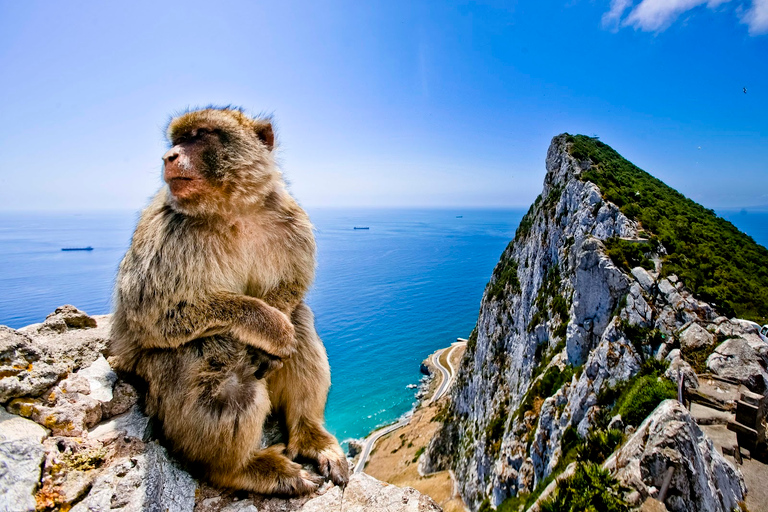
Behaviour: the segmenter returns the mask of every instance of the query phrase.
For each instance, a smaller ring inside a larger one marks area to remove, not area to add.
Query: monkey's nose
[[[176,148],[172,148],[162,157],[163,161],[167,164],[172,162],[178,158],[179,156],[179,152]]]

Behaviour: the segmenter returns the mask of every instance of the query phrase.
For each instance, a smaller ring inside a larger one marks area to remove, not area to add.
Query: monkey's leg
[[[305,472],[284,454],[282,446],[274,446],[264,450],[260,449],[264,422],[270,410],[270,402],[266,381],[254,377],[261,365],[260,359],[254,362],[252,352],[234,338],[224,335],[196,340],[177,349],[149,351],[142,356],[137,369],[148,385],[147,412],[158,417],[164,436],[173,451],[217,485],[262,493],[305,494],[316,490],[323,479]]]
[[[345,484],[349,481],[349,466],[337,440],[324,427],[324,411],[330,383],[330,370],[325,349],[315,330],[312,311],[302,302],[296,308],[291,317],[296,333],[297,351],[292,357],[284,362],[284,366],[268,376],[268,386],[273,407],[283,412],[288,432],[287,454],[291,459],[299,455],[316,461],[320,472],[339,486]]]

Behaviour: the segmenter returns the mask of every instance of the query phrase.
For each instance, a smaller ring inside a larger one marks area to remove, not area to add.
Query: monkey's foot
[[[350,478],[349,471],[349,465],[346,458],[343,454],[332,448],[327,448],[318,454],[317,461],[319,471],[325,478],[329,478],[334,484],[342,486],[347,484]]]
[[[227,487],[248,490],[263,494],[276,494],[290,496],[310,494],[317,491],[324,480],[322,476],[310,473],[302,469],[301,465],[290,460],[284,453],[285,445],[278,444],[256,452],[245,467],[236,473],[221,475],[211,475],[213,483]]]
[[[316,462],[319,473],[337,485],[346,485],[349,480],[349,465],[344,454],[335,438],[322,427],[304,428],[301,432],[291,434],[287,455],[292,459],[300,455]]]

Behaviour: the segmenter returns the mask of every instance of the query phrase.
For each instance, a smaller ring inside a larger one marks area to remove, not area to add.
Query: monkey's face
[[[271,123],[266,120],[248,118],[240,110],[220,109],[206,109],[187,113],[172,120],[168,128],[168,137],[172,147],[163,157],[164,166],[163,177],[169,188],[172,207],[186,214],[199,214],[234,211],[260,201],[268,184],[279,178],[272,153],[274,138]]]

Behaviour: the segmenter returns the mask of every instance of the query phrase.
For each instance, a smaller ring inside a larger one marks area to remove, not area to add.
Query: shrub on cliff
[[[617,480],[610,475],[609,471],[603,469],[596,463],[578,463],[574,474],[559,481],[556,488],[551,495],[540,503],[540,512],[580,512],[584,511],[605,512],[628,512],[631,508],[622,495],[628,490],[621,486]]]

